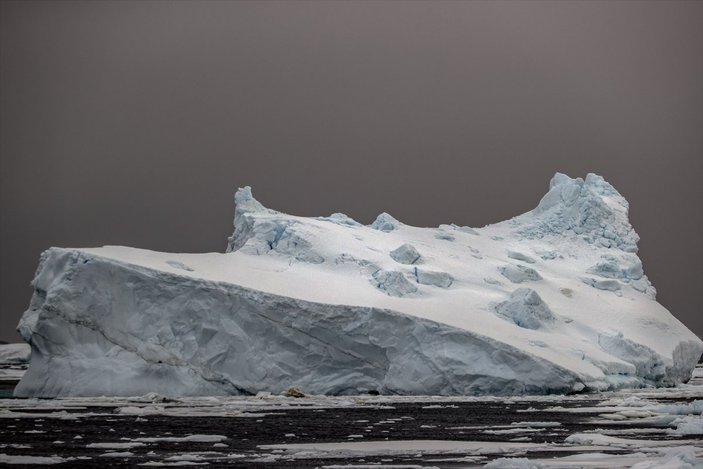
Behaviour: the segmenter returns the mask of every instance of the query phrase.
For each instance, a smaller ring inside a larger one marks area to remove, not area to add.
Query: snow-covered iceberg
[[[536,209],[507,221],[476,229],[452,225],[429,228],[409,227],[385,212],[367,227],[340,213],[314,219],[288,215],[261,206],[247,186],[235,194],[234,230],[225,253],[177,254],[114,246],[84,249],[52,248],[43,253],[33,282],[34,294],[18,328],[32,350],[30,368],[14,392],[17,396],[140,395],[151,391],[169,395],[254,394],[261,391],[281,392],[291,387],[315,394],[397,393],[443,395],[545,393],[672,385],[688,380],[703,350],[703,342],[661,306],[636,254],[638,237],[628,221],[628,203],[604,178],[590,173],[584,180],[557,173]]]

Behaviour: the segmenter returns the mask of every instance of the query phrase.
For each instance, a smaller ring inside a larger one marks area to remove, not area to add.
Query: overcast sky
[[[116,244],[176,252],[223,251],[231,228],[235,188],[249,184],[263,204],[296,215],[325,215],[339,210],[367,224],[382,210],[411,225],[432,226],[451,222],[479,227],[534,209],[555,171],[583,177],[588,172],[600,173],[630,201],[632,224],[641,236],[640,255],[661,303],[699,335],[703,331],[703,1],[529,2],[259,2],[1,1],[0,12],[0,340],[18,341],[14,328],[31,297],[30,283],[41,251],[51,246],[83,247]]]

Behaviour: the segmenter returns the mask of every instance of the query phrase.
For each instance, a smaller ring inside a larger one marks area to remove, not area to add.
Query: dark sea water
[[[703,452],[703,434],[678,434],[675,425],[662,425],[660,417],[673,409],[693,409],[686,417],[695,427],[698,403],[703,411],[703,385],[700,378],[680,389],[560,396],[504,398],[388,397],[383,396],[286,398],[278,396],[255,398],[210,398],[169,400],[155,394],[136,398],[87,398],[44,400],[11,399],[12,382],[0,386],[0,464],[15,467],[50,464],[54,467],[79,467],[189,465],[244,468],[267,467],[291,468],[338,467],[440,467],[444,468],[479,467],[500,457],[527,458],[539,464],[555,463],[554,467],[572,467],[570,458],[590,456],[590,467],[629,467],[630,458],[666,462],[668,457],[698,460]],[[607,444],[588,444],[580,435],[604,436]],[[337,448],[327,443],[342,443]]]
[[[12,398],[13,390],[15,386],[15,382],[6,383],[0,382],[0,399],[3,399]]]

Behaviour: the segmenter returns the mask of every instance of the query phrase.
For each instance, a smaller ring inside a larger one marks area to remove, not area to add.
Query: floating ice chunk
[[[207,460],[201,455],[184,453],[186,454],[179,454],[171,456],[164,458],[164,461],[179,461],[198,462]]]
[[[658,457],[645,460],[632,465],[630,469],[701,469],[703,465],[696,454],[696,449],[692,446],[679,446],[671,448],[663,448],[658,450],[659,454]]]
[[[520,252],[509,250],[508,251],[508,257],[517,260],[525,262],[530,264],[534,264],[535,260],[531,257],[524,254]]]
[[[372,284],[385,293],[390,296],[402,297],[416,292],[417,288],[409,281],[402,272],[394,271],[379,270],[372,274]]]
[[[370,226],[372,228],[381,231],[386,232],[390,232],[398,228],[401,223],[396,219],[389,214],[384,212],[379,214],[375,220]]]
[[[630,396],[621,401],[617,402],[616,405],[622,407],[644,407],[648,405],[651,405],[651,401],[646,400],[641,398],[637,396]]]
[[[147,443],[162,442],[188,442],[211,443],[220,442],[228,439],[226,436],[213,434],[194,434],[181,437],[164,436],[162,437],[142,437],[134,439],[134,441]]]
[[[414,264],[420,261],[421,256],[414,246],[406,243],[393,250],[390,254],[391,258],[400,263],[409,265]]]
[[[134,456],[134,453],[127,451],[123,451],[125,452],[109,452],[99,455],[101,457],[111,457],[122,458],[126,458]]]
[[[415,268],[414,272],[416,279],[417,283],[428,285],[436,286],[442,288],[447,288],[452,285],[453,281],[453,277],[447,273],[443,272],[422,270]]]
[[[556,318],[554,314],[538,294],[534,290],[527,288],[519,288],[512,293],[509,299],[497,304],[495,308],[496,312],[501,316],[512,321],[520,327],[534,330],[541,329],[550,324],[554,323]]]
[[[75,460],[76,458],[71,457],[65,458],[58,456],[37,456],[8,454],[0,453],[0,463],[11,465],[43,465],[60,464]]]
[[[541,428],[558,427],[562,425],[560,422],[554,421],[524,421],[522,422],[512,422],[511,425],[512,426]]]
[[[87,448],[108,449],[129,449],[144,446],[144,442],[131,441],[126,442],[102,442],[90,443],[86,446]]]
[[[538,272],[532,268],[520,265],[512,266],[514,265],[507,265],[505,266],[498,267],[498,271],[505,277],[514,283],[521,283],[525,281],[537,281],[543,279]]]
[[[538,462],[533,462],[526,458],[498,458],[488,463],[483,467],[486,469],[543,469],[545,466]]]
[[[674,420],[673,423],[676,427],[673,433],[680,435],[703,435],[703,416],[698,415],[694,417],[690,416],[680,417]]]

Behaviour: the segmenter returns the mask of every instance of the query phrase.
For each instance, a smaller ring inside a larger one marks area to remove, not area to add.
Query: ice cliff
[[[559,393],[647,386],[669,386],[688,380],[703,350],[703,343],[660,304],[636,254],[638,237],[628,220],[628,203],[601,177],[590,173],[584,180],[557,173],[536,209],[510,220],[480,228],[442,225],[438,228],[409,227],[385,212],[367,227],[338,212],[328,217],[306,218],[284,214],[261,206],[247,186],[235,194],[234,234],[228,240],[226,253],[176,254],[113,246],[84,249],[51,248],[42,254],[33,284],[34,295],[17,328],[32,349],[30,368],[14,392],[17,396],[138,395],[153,391],[169,395],[255,394],[260,391],[280,392],[292,386],[309,393],[494,394]]]

